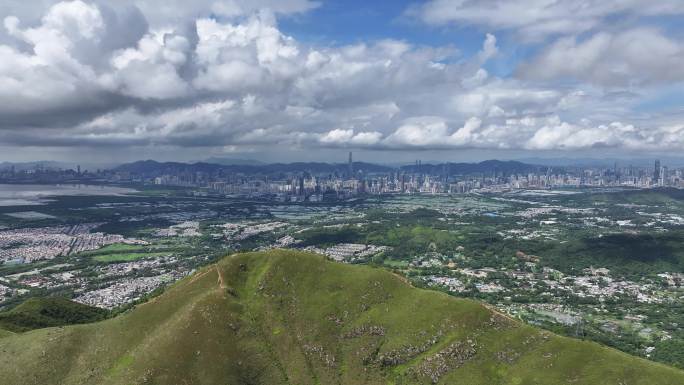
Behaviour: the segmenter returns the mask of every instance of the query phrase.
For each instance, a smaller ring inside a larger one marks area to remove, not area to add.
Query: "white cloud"
[[[374,131],[372,132],[360,132],[356,134],[353,129],[343,130],[345,129],[334,129],[322,135],[319,140],[322,144],[343,146],[354,145],[363,147],[376,145],[382,137],[382,133]]]
[[[602,85],[615,86],[625,86],[676,81],[684,81],[684,68],[681,64],[684,60],[684,44],[664,36],[657,30],[649,28],[639,28],[615,33],[597,33],[581,41],[574,37],[561,38],[528,63],[522,65],[519,71],[521,76],[531,79],[551,80],[567,77]]]
[[[308,0],[204,0],[184,1],[152,0],[124,0],[141,8],[146,15],[149,15],[154,25],[162,26],[181,21],[190,20],[206,17],[210,14],[228,18],[248,15],[256,11],[267,9],[277,14],[288,15],[304,13],[318,7],[321,2]]]
[[[477,131],[481,128],[482,124],[482,120],[478,118],[474,117],[465,122],[463,127],[457,130],[452,134],[449,137],[447,142],[452,145],[461,146],[467,146],[472,143],[476,140]]]
[[[663,151],[680,149],[684,144],[684,125],[662,126],[648,129],[620,122],[612,122],[608,124],[594,124],[587,120],[577,123],[564,122],[558,115],[548,115],[542,117],[526,116],[521,118],[507,119],[501,123],[487,122],[475,117],[469,119],[459,128],[452,130],[447,123],[434,117],[412,119],[399,126],[395,132],[385,138],[381,143],[389,148],[400,149],[428,149],[471,148],[497,149],[552,150],[572,150],[598,148],[612,148],[645,151]]]
[[[73,41],[75,37],[82,37],[86,39],[97,39],[104,28],[104,22],[102,16],[96,7],[85,3],[79,0],[69,2],[64,2],[58,3],[50,9],[48,13],[43,18],[43,28],[55,31],[61,31],[72,39]],[[39,40],[28,37],[35,44]]]
[[[479,53],[479,57],[482,62],[485,62],[492,58],[498,54],[497,40],[494,35],[488,33],[484,42],[482,49]]]
[[[411,8],[408,13],[430,24],[441,25],[452,23],[458,25],[474,25],[493,30],[515,30],[528,39],[539,39],[551,34],[576,34],[590,30],[605,23],[608,18],[623,15],[634,17],[663,15],[667,16],[684,14],[684,2],[677,0],[663,0],[652,2],[645,2],[641,0],[624,0],[616,1],[594,0],[483,0],[478,1],[466,0],[432,0],[424,4]]]
[[[323,143],[347,143],[353,138],[354,134],[354,130],[352,129],[347,130],[339,129],[334,129],[324,134],[319,140]]]
[[[154,29],[167,28],[212,15],[223,18],[235,18],[244,16],[263,9],[267,9],[278,15],[296,15],[310,11],[320,6],[322,2],[309,0],[202,0],[184,1],[162,0],[91,0],[90,3],[96,4],[100,7],[110,7],[120,9],[128,7],[137,7],[143,12]],[[58,0],[34,0],[28,1],[8,0],[0,3],[0,15],[15,15],[32,23],[39,20],[46,10],[56,4],[67,2]]]
[[[375,131],[370,132],[361,132],[357,134],[352,138],[351,143],[355,145],[364,146],[370,146],[375,145],[381,141],[382,137],[382,133]]]
[[[546,112],[557,109],[565,94],[557,90],[530,87],[515,81],[494,79],[485,83],[483,78],[480,85],[455,94],[449,102],[452,109],[459,112],[464,116],[476,116],[499,115],[504,111],[515,114],[524,114],[532,112]]]
[[[448,127],[446,122],[440,117],[416,117],[407,120],[390,135],[386,138],[385,143],[390,146],[395,146],[407,148],[412,147],[420,148],[427,147],[441,147],[445,145],[445,139],[448,135]]]
[[[597,147],[613,147],[638,148],[645,149],[655,145],[652,141],[642,136],[642,133],[633,126],[619,122],[613,122],[609,124],[593,126],[586,122],[578,125],[560,121],[556,116],[544,121],[534,134],[525,144],[525,148],[532,149],[577,149]],[[661,132],[655,131],[654,135],[661,136]]]
[[[24,52],[8,45],[0,45],[2,60],[0,64],[0,113],[17,114],[62,108],[73,108],[79,105],[89,105],[97,96],[96,73],[91,67],[79,61],[78,56],[85,57],[85,51],[95,49],[94,44],[100,40],[103,29],[103,20],[97,8],[80,1],[65,3],[59,3],[49,10],[38,27],[22,28],[20,20],[15,17],[9,16],[4,19],[4,25],[9,34],[33,47],[31,52]]]
[[[235,93],[264,88],[273,89],[278,87],[281,83],[298,75],[301,69],[300,63],[303,59],[292,39],[280,33],[275,25],[271,14],[262,13],[241,24],[222,24],[212,19],[201,19],[197,21],[198,45],[196,50],[199,70],[199,74],[194,81],[195,87],[215,91],[224,90]]]
[[[115,52],[112,57],[111,61],[114,71],[104,76],[101,80],[113,91],[118,90],[125,95],[143,99],[163,99],[180,97],[189,92],[189,86],[179,74],[179,69],[187,63],[191,47],[187,38],[170,33],[165,33],[158,37],[151,35],[143,37],[136,48],[130,48]]]
[[[585,85],[559,86],[552,81],[561,76],[601,84],[650,84],[676,80],[681,66],[681,45],[649,29],[590,34],[583,40],[562,38],[521,69],[521,77],[504,79],[488,73],[482,66],[500,52],[495,35],[486,34],[480,51],[464,58],[455,47],[426,47],[399,40],[383,40],[331,46],[305,44],[282,32],[277,23],[278,13],[301,12],[315,3],[295,0],[281,3],[284,8],[243,13],[252,6],[245,2],[223,2],[221,12],[241,16],[212,18],[200,11],[201,5],[180,4],[180,10],[161,10],[185,15],[184,22],[176,25],[173,17],[150,23],[134,8],[112,10],[100,3],[77,1],[56,4],[38,21],[9,16],[3,22],[13,42],[0,44],[0,138],[3,143],[49,147],[90,145],[180,148],[228,148],[251,145],[425,150],[458,148],[519,149],[570,149],[606,146],[635,149],[653,149],[656,143],[673,148],[684,148],[680,122],[639,119],[641,124],[631,123],[627,99],[610,99],[605,90]],[[220,3],[202,2],[205,11]],[[143,9],[154,2],[140,2]]]

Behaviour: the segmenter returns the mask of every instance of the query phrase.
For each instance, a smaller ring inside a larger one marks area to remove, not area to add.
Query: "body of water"
[[[111,196],[122,195],[136,192],[136,190],[126,188],[98,185],[66,184],[50,185],[32,185],[10,184],[0,184],[0,206],[10,206],[41,205],[47,203],[50,197],[61,196]]]

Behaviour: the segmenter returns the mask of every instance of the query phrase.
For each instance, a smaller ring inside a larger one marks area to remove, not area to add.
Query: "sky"
[[[50,160],[111,163],[146,159],[192,161],[215,157],[254,159],[261,161],[343,161],[350,150],[358,160],[386,163],[408,162],[417,159],[432,161],[470,161],[532,157],[637,157],[678,156],[684,149],[684,0],[480,0],[372,1],[350,0],[137,0],[32,0],[2,0],[0,8],[0,161]]]

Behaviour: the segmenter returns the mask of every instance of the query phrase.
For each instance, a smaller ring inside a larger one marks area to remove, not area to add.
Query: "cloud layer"
[[[541,150],[558,149],[617,148],[647,150],[684,148],[684,123],[629,113],[629,103],[638,104],[638,92],[651,93],[656,85],[684,81],[682,44],[655,28],[646,27],[609,31],[598,30],[604,20],[616,14],[657,15],[684,12],[680,1],[663,1],[638,7],[636,1],[609,2],[536,0],[525,2],[436,0],[408,11],[430,24],[469,23],[496,31],[511,29],[528,38],[533,35],[550,36],[551,42],[518,66],[515,77],[491,76],[487,64],[504,56],[494,33],[484,33],[480,51],[464,57],[455,46],[424,46],[398,40],[378,40],[349,45],[307,45],[281,31],[277,18],[312,10],[322,4],[306,0],[266,1],[180,2],[173,7],[162,1],[103,3],[77,0],[46,4],[41,18],[33,20],[19,5],[3,21],[5,36],[0,43],[0,141],[5,147],[74,147],[205,148],[210,151],[272,147],[360,148],[384,150],[418,150],[464,148]]]
[[[664,0],[649,2],[638,0],[619,0],[615,1],[595,0],[433,0],[410,8],[407,12],[427,23],[436,25],[463,24],[482,26],[490,30],[513,30],[528,39],[536,40],[550,35],[567,34],[577,34],[606,26],[607,21],[616,16],[642,17],[684,15],[684,3],[678,0]]]

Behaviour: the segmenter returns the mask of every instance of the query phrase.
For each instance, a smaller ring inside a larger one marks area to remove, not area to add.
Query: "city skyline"
[[[663,158],[679,154],[684,147],[682,93],[684,48],[680,23],[684,5],[674,0],[645,5],[637,1],[603,2],[583,0],[556,2],[543,0],[478,2],[449,0],[379,2],[287,0],[177,2],[172,6],[157,0],[107,2],[99,0],[45,1],[35,2],[8,1],[0,5],[0,48],[4,61],[0,68],[0,161],[54,160],[82,163],[123,163],[143,159],[194,161],[215,157],[256,159],[267,163],[343,159],[350,150],[366,161],[381,163],[407,163],[417,158],[432,161],[479,161],[488,159],[561,158]]]
[[[83,183],[155,186],[167,186],[186,189],[199,189],[196,194],[221,198],[253,198],[292,203],[303,202],[341,201],[357,197],[407,195],[450,195],[515,193],[529,190],[576,189],[600,189],[605,188],[634,189],[684,188],[684,167],[672,166],[656,158],[650,166],[630,163],[619,164],[616,160],[612,166],[581,164],[557,166],[493,160],[477,163],[440,163],[434,164],[417,159],[414,164],[398,166],[381,165],[364,162],[354,162],[353,152],[349,152],[347,162],[330,163],[310,162],[267,164],[263,163],[241,164],[196,163],[141,161],[125,164],[109,169],[86,170],[80,164],[70,168],[62,168],[57,164],[15,164],[0,166],[0,183],[51,183],[79,185]]]

